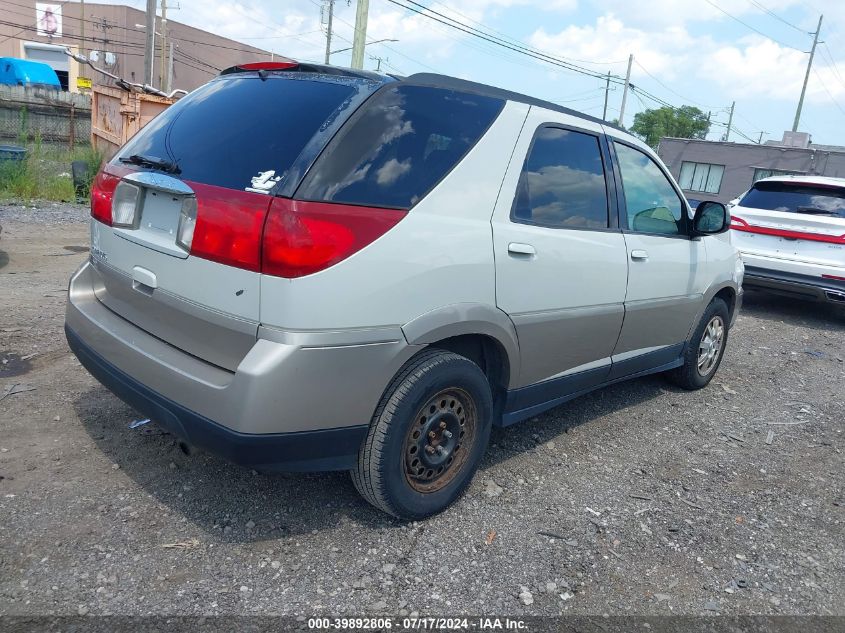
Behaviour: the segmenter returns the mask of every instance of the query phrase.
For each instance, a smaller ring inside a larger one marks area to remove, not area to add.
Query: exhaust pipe
[[[832,302],[841,303],[845,303],[845,292],[841,292],[826,290],[825,293],[827,299]]]

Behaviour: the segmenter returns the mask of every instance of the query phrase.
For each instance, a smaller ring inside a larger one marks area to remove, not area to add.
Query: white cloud
[[[728,94],[749,95],[787,101],[797,101],[805,74],[808,61],[807,53],[783,47],[771,41],[755,36],[747,40],[744,46],[723,46],[714,50],[703,58],[699,71],[700,75],[718,85]],[[845,82],[835,75],[834,69],[817,55],[808,84],[807,100],[817,102],[830,101],[830,96],[836,97],[845,94]],[[845,68],[840,60],[840,66]]]
[[[536,47],[573,60],[593,60],[599,62],[617,62],[613,72],[623,72],[629,54],[633,53],[636,60],[653,73],[660,73],[670,80],[682,69],[679,61],[691,53],[692,38],[683,27],[671,27],[655,33],[627,26],[613,14],[598,17],[594,25],[569,26],[557,33],[549,33],[544,29],[539,29],[529,37],[529,42]]]
[[[570,59],[576,59],[619,62],[612,67],[615,74],[623,75],[626,57],[631,52],[641,67],[635,64],[632,74],[633,81],[675,103],[679,97],[668,92],[644,72],[642,67],[676,92],[684,93],[683,89],[672,87],[678,83],[692,79],[701,81],[703,86],[713,85],[729,100],[765,98],[787,101],[796,100],[801,88],[808,59],[806,53],[780,45],[758,35],[752,35],[731,43],[717,43],[711,35],[694,37],[681,25],[653,31],[630,26],[613,14],[598,17],[594,25],[569,26],[557,33],[549,33],[541,28],[528,38],[532,45]],[[839,60],[841,79],[824,57],[817,54],[808,89],[808,100],[818,102],[831,101],[822,84],[835,97],[845,95],[845,60]],[[696,100],[712,102],[713,97],[703,96]]]

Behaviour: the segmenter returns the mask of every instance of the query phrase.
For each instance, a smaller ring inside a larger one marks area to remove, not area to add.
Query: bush
[[[22,161],[0,161],[0,198],[39,199],[58,201],[75,201],[77,197],[71,174],[71,163],[75,161],[84,161],[88,167],[87,177],[80,191],[80,197],[88,199],[91,183],[102,161],[102,155],[88,145],[79,146],[71,150],[64,147],[43,144],[38,137],[29,145],[26,159]]]

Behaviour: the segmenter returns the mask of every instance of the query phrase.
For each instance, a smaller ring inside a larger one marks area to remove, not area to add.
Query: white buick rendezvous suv
[[[492,425],[510,426],[595,388],[660,371],[686,390],[704,387],[719,367],[741,300],[742,265],[728,237],[728,213],[722,204],[703,202],[693,215],[675,181],[650,149],[632,136],[591,117],[525,96],[444,76],[421,74],[402,79],[327,66],[290,63],[264,63],[235,67],[176,103],[132,138],[98,174],[92,190],[91,257],[71,278],[66,321],[67,342],[84,366],[109,389],[185,442],[261,470],[350,470],[357,489],[372,505],[401,518],[422,518],[441,511],[459,496],[471,480],[487,445]]]

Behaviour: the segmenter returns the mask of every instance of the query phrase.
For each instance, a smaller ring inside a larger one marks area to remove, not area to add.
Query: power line
[[[762,4],[756,0],[748,0],[751,4],[758,8],[770,16],[788,26],[805,35],[809,33],[801,28],[788,21]]]
[[[815,68],[812,69],[825,92],[827,93],[830,99],[845,116],[845,110],[836,99],[827,87],[823,80],[821,76]]]
[[[4,43],[9,40],[15,38],[21,34],[30,27],[23,27],[18,31],[8,36],[2,40],[0,40],[0,43]],[[63,7],[70,2],[70,0],[66,0],[60,4],[60,7]],[[28,13],[25,17],[29,17]],[[31,7],[25,7],[30,9]],[[23,15],[22,13],[18,15]],[[16,26],[21,26],[20,24]]]
[[[830,63],[830,66],[836,78],[845,86],[845,80],[840,73],[836,62],[833,56],[831,51],[825,42],[821,42],[822,46],[823,55],[825,55]]]
[[[459,21],[439,13],[412,0],[404,0],[410,4],[422,8],[419,9],[396,0],[386,0],[389,2],[407,10],[420,15],[477,38],[497,45],[515,52],[561,67],[570,71],[606,80],[606,75],[576,65],[548,54],[524,46],[511,44],[501,39],[474,28]],[[620,83],[617,79],[614,83]]]
[[[116,46],[120,46],[134,48],[143,48],[143,44],[128,42],[119,40],[90,37],[86,37],[86,41],[94,43],[111,44]],[[0,20],[0,25],[15,27],[22,27],[19,33],[22,33],[26,31],[37,32],[37,27],[23,25],[16,23]],[[128,52],[124,50],[120,54],[124,56],[133,57],[144,57],[144,54],[139,52]],[[207,72],[205,69],[183,60],[178,60],[184,65],[193,69]],[[76,42],[81,41],[81,36],[62,35],[62,39]]]
[[[770,40],[786,48],[794,50],[799,50],[772,37],[767,35],[761,31],[728,12],[710,0],[704,0],[709,4],[728,17],[765,38]]]
[[[434,0],[433,4],[437,4],[445,9],[474,23],[481,27],[488,32],[499,36],[503,39],[514,43],[524,45],[524,42],[486,25],[460,12],[453,7],[449,7],[438,1]],[[565,56],[561,56],[565,59],[576,62],[597,65],[614,65],[626,63],[626,59],[608,62],[600,61],[582,60]]]
[[[310,46],[321,46],[322,42],[319,44],[312,43],[300,37],[289,34],[282,29],[279,28],[272,23],[267,22],[263,22],[239,9],[237,4],[231,4],[230,7],[244,17],[261,26],[266,27],[293,39],[296,39]],[[314,2],[317,6],[321,6],[318,3]]]
[[[715,109],[715,108],[701,103],[687,97],[677,92],[668,86],[650,72],[635,58],[634,61],[645,73],[666,90],[686,101],[707,109]]]

